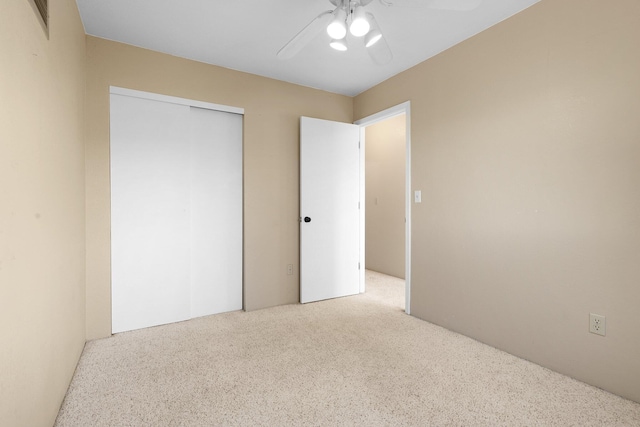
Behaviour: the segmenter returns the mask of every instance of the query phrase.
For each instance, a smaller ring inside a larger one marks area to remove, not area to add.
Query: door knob
[[[311,218],[309,217],[304,217],[304,222],[307,223],[311,222]]]

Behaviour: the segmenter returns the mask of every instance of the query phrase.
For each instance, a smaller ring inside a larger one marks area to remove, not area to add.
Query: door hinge
[[[360,262],[358,262],[358,270],[360,270]]]

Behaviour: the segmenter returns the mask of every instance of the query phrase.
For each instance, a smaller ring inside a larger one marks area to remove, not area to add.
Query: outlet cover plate
[[[598,314],[590,313],[590,332],[596,334],[604,336],[606,335],[606,317]]]

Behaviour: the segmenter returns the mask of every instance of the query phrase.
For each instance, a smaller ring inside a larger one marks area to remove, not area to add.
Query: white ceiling
[[[329,37],[324,30],[294,58],[287,60],[276,59],[276,54],[283,45],[320,13],[335,8],[328,0],[76,0],[87,34],[198,61],[350,96],[354,96],[525,9],[540,0],[482,0],[478,7],[470,11],[447,11],[430,8],[431,0],[394,0],[397,6],[387,7],[375,0],[365,7],[374,15],[394,55],[392,62],[382,66],[375,65],[368,55],[361,41],[349,35],[349,51],[339,52],[329,48]],[[405,6],[422,4],[422,7],[400,7]]]

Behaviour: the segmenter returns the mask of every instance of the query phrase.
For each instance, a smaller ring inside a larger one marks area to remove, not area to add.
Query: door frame
[[[402,114],[405,114],[406,121],[405,126],[406,142],[405,151],[406,155],[405,166],[406,175],[405,182],[405,302],[405,313],[411,314],[410,306],[411,296],[411,210],[412,205],[411,188],[411,133],[410,100],[356,121],[353,123],[360,126],[360,139],[361,143],[360,154],[360,198],[361,202],[360,219],[360,265],[364,266],[360,270],[360,293],[365,291],[365,212],[364,200],[365,196],[365,128],[369,126]]]
[[[165,102],[174,104],[200,108],[217,111],[238,114],[244,116],[244,108],[236,107],[189,99],[156,93],[137,90],[114,86],[109,86],[109,94],[121,95],[155,101]]]

